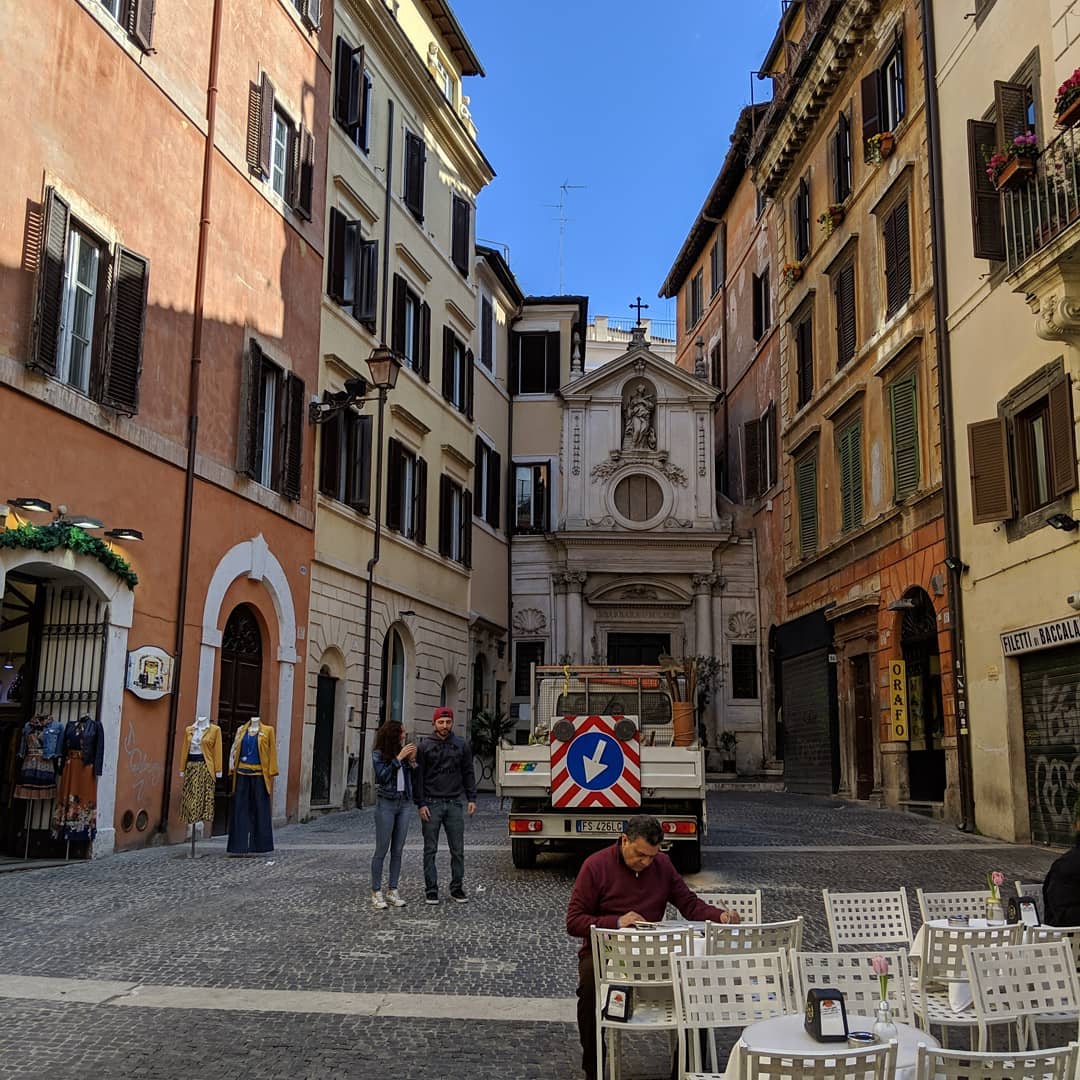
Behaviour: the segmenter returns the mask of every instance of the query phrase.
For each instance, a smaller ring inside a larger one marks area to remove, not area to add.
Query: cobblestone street
[[[564,934],[564,913],[579,857],[545,854],[534,871],[513,870],[498,801],[486,796],[467,832],[467,905],[422,903],[419,828],[414,824],[406,851],[402,891],[408,907],[380,912],[370,907],[367,877],[373,834],[372,811],[353,811],[278,830],[276,852],[265,859],[227,859],[222,840],[204,844],[194,862],[181,847],[159,848],[84,864],[0,875],[0,1077],[403,1077],[454,1080],[579,1077],[573,1011],[575,943]],[[711,794],[703,872],[689,879],[695,887],[762,888],[767,919],[806,915],[806,946],[823,947],[827,941],[820,888],[871,889],[903,885],[939,889],[979,887],[990,869],[1040,881],[1054,852],[985,841],[921,818],[829,800],[788,795]],[[667,1077],[663,1039],[635,1039],[628,1078]],[[448,858],[442,850],[439,869],[445,885]]]

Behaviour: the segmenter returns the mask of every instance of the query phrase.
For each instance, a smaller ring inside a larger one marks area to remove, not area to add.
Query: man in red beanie
[[[471,746],[466,740],[453,734],[453,709],[440,705],[433,712],[433,736],[423,739],[418,747],[413,785],[414,800],[419,808],[424,842],[423,861],[427,904],[438,904],[439,898],[436,865],[436,857],[440,827],[445,829],[451,860],[450,896],[455,902],[464,903],[469,899],[464,890],[464,813],[471,816],[476,810],[476,787]]]

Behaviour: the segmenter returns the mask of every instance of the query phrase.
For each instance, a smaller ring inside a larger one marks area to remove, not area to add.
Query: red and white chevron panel
[[[640,731],[636,732],[632,739],[624,741],[615,738],[615,725],[623,719],[623,715],[605,716],[590,716],[553,718],[552,731],[558,719],[570,721],[575,727],[574,739],[565,742],[550,736],[551,752],[550,763],[553,807],[558,808],[638,808],[641,803]],[[588,771],[599,768],[594,784]],[[584,769],[586,756],[591,769]],[[600,766],[606,759],[606,768]]]

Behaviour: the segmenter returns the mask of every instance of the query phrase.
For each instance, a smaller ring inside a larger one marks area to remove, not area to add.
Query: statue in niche
[[[624,423],[622,449],[627,450],[656,450],[656,435],[653,423],[656,401],[645,384],[641,382],[635,389],[624,405]]]

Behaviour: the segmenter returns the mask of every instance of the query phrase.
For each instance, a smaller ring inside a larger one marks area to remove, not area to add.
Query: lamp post
[[[379,560],[382,528],[381,511],[382,507],[385,407],[388,394],[395,386],[401,365],[400,359],[395,352],[383,344],[374,349],[368,361],[372,385],[378,390],[376,471],[375,476],[374,539],[372,555],[367,564],[364,615],[363,671],[360,728],[359,763],[357,778],[357,807],[363,807],[363,780],[371,672],[371,633],[374,574],[375,567]]]

